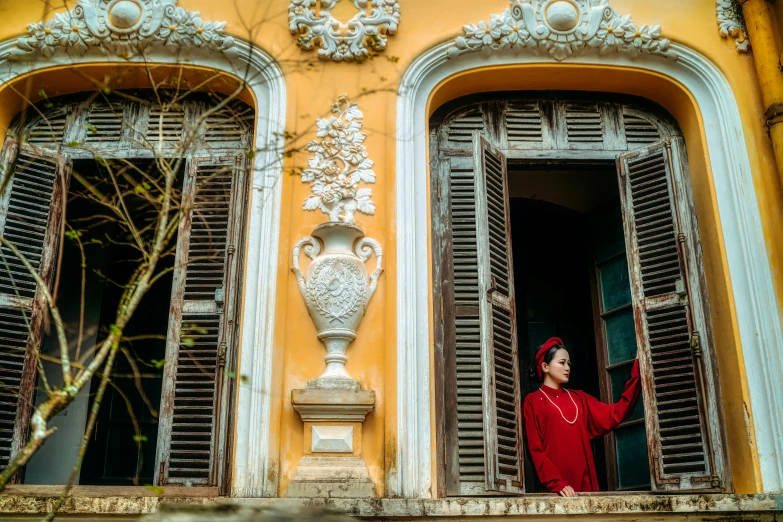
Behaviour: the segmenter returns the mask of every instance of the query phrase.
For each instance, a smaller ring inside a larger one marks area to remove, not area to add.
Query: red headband
[[[535,366],[536,374],[539,380],[543,380],[543,373],[542,364],[544,360],[545,355],[548,350],[555,346],[562,346],[563,342],[560,338],[556,337],[551,337],[540,347],[535,356]]]

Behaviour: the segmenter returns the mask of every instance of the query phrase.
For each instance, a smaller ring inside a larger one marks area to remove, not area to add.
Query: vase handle
[[[376,240],[369,238],[362,238],[357,243],[354,250],[356,254],[363,262],[367,261],[372,253],[375,252],[376,262],[376,267],[369,279],[368,297],[368,301],[371,299],[377,286],[378,280],[383,270],[382,262],[383,258],[382,249],[380,245]]]
[[[300,250],[304,249],[304,253],[313,260],[319,255],[321,249],[320,244],[316,239],[311,236],[307,236],[300,239],[294,246],[292,260],[292,271],[295,275],[298,287],[302,296],[306,298],[306,287],[304,277],[299,267],[299,258]]]

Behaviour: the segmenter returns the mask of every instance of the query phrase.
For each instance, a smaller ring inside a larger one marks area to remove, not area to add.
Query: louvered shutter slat
[[[207,148],[222,148],[227,145],[231,148],[236,148],[238,142],[242,143],[247,133],[246,129],[253,123],[254,113],[249,107],[237,101],[231,101],[226,106],[207,114],[203,122],[202,140]]]
[[[5,467],[14,453],[21,449],[26,440],[35,380],[36,357],[42,337],[42,324],[46,306],[35,279],[10,248],[3,245],[0,249],[0,381],[4,384],[0,390],[0,468]],[[57,248],[61,215],[59,211],[63,198],[60,176],[67,177],[69,162],[67,156],[27,145],[20,146],[13,140],[7,139],[3,151],[3,174],[12,176],[0,203],[0,233],[24,255],[45,283],[50,284]]]
[[[516,102],[510,102],[505,111],[506,133],[510,148],[520,144],[528,145],[543,143],[543,123],[540,110],[540,102],[534,102],[524,103]]]
[[[85,134],[85,142],[88,144],[99,144],[104,143],[117,142],[121,140],[125,123],[124,120],[124,109],[125,105],[120,103],[111,104],[103,102],[96,102],[91,105],[87,119]]]
[[[224,418],[227,380],[224,369],[232,344],[232,328],[237,284],[232,284],[232,274],[236,274],[238,264],[233,246],[238,242],[241,222],[238,215],[243,195],[244,177],[239,156],[230,155],[210,158],[195,158],[190,165],[183,192],[183,200],[191,202],[190,211],[181,221],[179,230],[168,337],[160,420],[156,483],[163,484],[217,485],[220,481],[223,434],[220,427]]]
[[[24,141],[37,146],[53,148],[62,143],[65,132],[67,119],[67,112],[61,109],[52,112],[34,123],[25,133]]]
[[[479,296],[482,398],[485,454],[485,481],[487,490],[514,493],[523,493],[523,462],[521,404],[513,275],[513,265],[511,254],[510,228],[506,161],[504,156],[481,137],[480,133],[474,132],[473,136],[475,168],[474,189],[476,210]]]
[[[604,133],[603,122],[599,106],[595,103],[575,103],[565,102],[563,107],[568,147],[572,149],[593,149],[602,147],[604,140]]]
[[[185,119],[185,112],[183,107],[168,107],[164,110],[159,104],[154,104],[149,109],[147,120],[147,124],[144,135],[147,142],[154,146],[158,144],[162,141],[164,145],[175,145],[181,142],[182,138]]]
[[[475,131],[484,131],[484,117],[480,109],[475,109],[453,120],[447,127],[447,131],[446,138],[448,146],[462,148],[466,149],[472,147],[472,133]]]
[[[629,149],[633,149],[644,145],[653,144],[659,141],[662,137],[657,127],[650,121],[646,118],[639,115],[629,113],[629,111],[623,110],[623,123],[626,141]]]
[[[618,162],[627,248],[629,255],[633,303],[636,320],[637,342],[642,349],[641,360],[647,377],[643,381],[653,489],[682,489],[715,488],[719,486],[713,451],[711,430],[706,415],[716,415],[707,399],[711,391],[705,387],[704,372],[709,362],[704,359],[711,336],[707,329],[701,298],[699,269],[686,252],[694,253],[698,242],[690,204],[682,197],[680,163],[671,160],[683,152],[680,140],[670,140],[620,156]]]

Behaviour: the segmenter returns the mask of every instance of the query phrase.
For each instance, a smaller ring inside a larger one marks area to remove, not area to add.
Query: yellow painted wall
[[[253,41],[276,58],[284,72],[287,90],[286,129],[297,138],[288,145],[299,148],[314,137],[314,119],[325,116],[338,95],[346,92],[365,114],[366,145],[379,178],[372,187],[377,209],[375,216],[358,215],[357,223],[384,247],[386,270],[353,345],[349,349],[348,372],[377,394],[376,410],[368,416],[364,429],[363,452],[379,494],[384,495],[384,472],[394,465],[396,450],[396,251],[407,246],[404,238],[397,237],[395,198],[395,159],[396,89],[407,66],[421,53],[436,44],[459,35],[464,24],[485,20],[508,7],[508,0],[401,0],[402,19],[398,34],[390,38],[388,51],[362,64],[319,62],[314,52],[300,52],[287,28],[287,0],[239,0],[232,2],[181,0],[179,5],[201,13],[204,19],[229,21],[228,32]],[[558,65],[526,67],[524,77],[499,69],[464,75],[442,85],[432,97],[430,111],[449,99],[468,93],[502,89],[579,89],[623,92],[649,97],[667,108],[678,120],[686,136],[704,252],[719,363],[731,463],[736,492],[756,492],[760,486],[751,429],[745,422],[744,410],[750,408],[726,262],[709,162],[705,154],[701,116],[687,92],[667,79],[639,71],[576,66],[567,62]],[[783,299],[783,194],[776,172],[772,149],[761,119],[763,113],[751,56],[736,54],[733,43],[719,38],[713,0],[612,0],[611,5],[621,13],[631,13],[638,24],[660,24],[666,37],[689,46],[711,58],[727,76],[739,103],[778,294]],[[294,243],[327,217],[319,212],[302,212],[301,205],[310,189],[289,172],[307,164],[308,153],[298,151],[286,160],[286,172],[281,179],[283,197],[275,336],[273,439],[269,450],[279,464],[279,494],[284,494],[302,453],[303,424],[290,405],[290,392],[321,373],[324,353],[290,271],[290,249]],[[0,40],[23,33],[26,24],[42,18],[44,1],[0,0]],[[83,69],[68,68],[46,75],[36,75],[32,87],[44,86],[48,95],[85,89]],[[0,129],[5,127],[19,107],[19,97],[3,84],[0,88]],[[123,86],[134,86],[144,82],[132,74]],[[13,87],[24,91],[20,82]]]

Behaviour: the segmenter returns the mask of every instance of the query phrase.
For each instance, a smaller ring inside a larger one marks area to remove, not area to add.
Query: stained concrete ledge
[[[664,520],[764,521],[783,520],[783,494],[753,495],[703,494],[699,495],[601,494],[584,495],[574,498],[564,498],[548,495],[533,495],[511,498],[391,499],[330,499],[224,498],[187,496],[186,487],[159,497],[148,491],[146,495],[124,496],[117,494],[118,488],[112,488],[113,496],[96,495],[92,487],[93,496],[74,495],[67,499],[61,512],[71,520],[95,520],[99,517],[144,515],[156,512],[161,505],[166,506],[158,516],[144,517],[145,521],[174,520],[168,516],[177,505],[183,506],[194,521],[218,520],[212,508],[218,508],[225,516],[227,505],[235,505],[244,512],[249,508],[261,512],[268,509],[297,511],[304,508],[321,507],[369,520],[394,520],[436,517],[442,520],[467,520],[484,517],[506,520],[557,520],[565,517],[587,521],[610,520]],[[0,511],[4,516],[46,513],[58,497],[51,491],[37,495],[27,490],[24,494],[7,494],[0,497]]]

